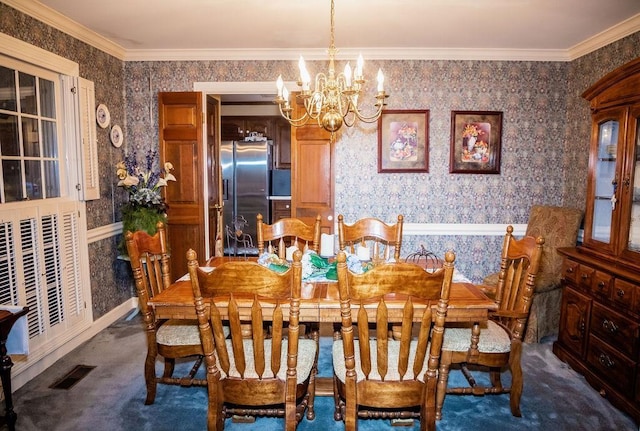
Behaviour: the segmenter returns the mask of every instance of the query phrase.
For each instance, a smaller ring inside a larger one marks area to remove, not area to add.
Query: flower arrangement
[[[150,149],[145,156],[143,166],[139,165],[136,151],[125,155],[124,160],[116,164],[116,174],[119,180],[117,186],[124,188],[128,193],[129,201],[122,206],[122,214],[123,232],[143,230],[153,236],[156,232],[156,225],[158,221],[166,222],[166,214],[167,206],[161,194],[161,188],[167,186],[169,181],[176,181],[175,176],[170,172],[174,169],[170,161],[164,164],[162,171],[157,168],[159,156],[157,150]],[[123,239],[118,247],[121,253],[126,254],[126,246]]]
[[[484,133],[476,124],[470,123],[472,124],[466,124],[464,129],[462,133],[463,138],[476,137]]]
[[[166,211],[166,205],[162,197],[160,188],[168,185],[168,181],[176,181],[175,176],[171,172],[174,166],[169,162],[164,163],[164,177],[160,177],[161,173],[153,168],[159,155],[156,150],[149,150],[145,157],[145,165],[142,169],[138,164],[137,153],[134,151],[125,156],[124,161],[120,162],[116,165],[116,174],[120,180],[117,185],[124,188],[129,194],[129,201],[130,205],[155,209],[162,212]]]

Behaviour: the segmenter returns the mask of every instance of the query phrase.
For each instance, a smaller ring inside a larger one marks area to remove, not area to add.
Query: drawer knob
[[[608,369],[609,369],[615,366],[615,362],[607,355],[603,353],[601,353],[598,360],[602,366]]]
[[[618,289],[616,293],[619,298],[623,298],[625,293],[624,290]]]
[[[570,274],[571,274],[575,271],[574,270],[571,266],[570,268],[567,268],[566,272]]]
[[[605,288],[605,282],[601,281],[598,284],[598,288],[601,290]]]
[[[584,281],[585,280],[589,278],[590,277],[586,274],[582,274],[581,277]]]
[[[607,319],[604,319],[602,323],[602,328],[612,334],[617,332],[619,328],[618,327],[615,323]]]

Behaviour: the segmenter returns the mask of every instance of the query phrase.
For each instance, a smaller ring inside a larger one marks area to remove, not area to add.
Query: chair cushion
[[[188,345],[197,345],[201,344],[199,329],[197,319],[190,320],[170,319],[161,324],[161,325],[156,332],[156,340],[158,344],[171,346]]]
[[[389,340],[388,343],[389,366],[385,377],[385,381],[400,381],[400,376],[397,368],[400,346],[400,341],[393,340]],[[346,370],[344,358],[343,340],[337,340],[333,342],[333,350],[332,348],[334,372],[336,376],[340,381],[345,382]],[[372,370],[368,380],[382,380],[377,370],[376,343],[376,339],[369,340],[371,353],[373,351],[372,360]],[[411,341],[410,345],[409,360],[409,366],[403,380],[412,380],[414,376],[412,365],[415,357],[416,351],[417,341]],[[360,365],[359,340],[354,340],[356,377],[357,381],[365,380],[365,376]],[[424,382],[424,377],[428,367],[428,353],[424,361],[423,366],[418,376],[418,380]],[[428,346],[426,351],[430,351],[430,346]]]
[[[315,363],[317,354],[317,344],[315,340],[301,338],[298,342],[297,373],[297,384],[300,384],[307,380]],[[253,358],[253,345],[251,339],[244,339],[243,344],[246,365],[245,378],[259,378],[255,370],[255,364]],[[287,352],[288,344],[287,340],[283,340],[281,356],[281,366],[277,373],[277,378],[284,381],[286,380],[287,364]],[[264,343],[264,350],[266,359],[265,364],[265,371],[262,378],[274,378],[273,373],[271,371],[271,340],[267,339]],[[235,360],[232,352],[232,341],[228,338],[226,342],[230,365],[228,376],[240,378],[240,374],[235,365]],[[220,368],[221,378],[226,378],[227,374]],[[217,353],[216,354],[216,360],[219,365]]]
[[[511,341],[509,335],[504,329],[494,322],[489,320],[486,328],[481,329],[478,347],[480,353],[505,353],[510,351],[511,347]],[[445,328],[443,344],[442,350],[461,352],[468,351],[471,343],[471,328]]]
[[[156,332],[156,342],[163,345],[174,346],[199,345],[201,342],[197,320],[170,319],[162,323]],[[228,326],[223,326],[223,332],[226,338],[230,332]]]

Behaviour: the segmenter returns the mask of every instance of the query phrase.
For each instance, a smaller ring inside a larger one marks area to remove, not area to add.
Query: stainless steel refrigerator
[[[221,159],[224,208],[223,215],[226,235],[225,254],[257,254],[256,215],[261,212],[265,221],[269,222],[269,175],[270,169],[272,141],[221,141]]]

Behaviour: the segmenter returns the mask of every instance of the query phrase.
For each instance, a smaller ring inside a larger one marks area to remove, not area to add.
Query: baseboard
[[[12,369],[11,375],[12,381],[12,390],[14,391],[21,387],[29,381],[37,376],[57,361],[88,340],[112,324],[132,311],[132,309],[137,309],[138,302],[138,298],[134,297],[126,301],[92,323],[88,328],[54,350],[49,352],[40,359],[31,363],[25,364],[21,364],[17,363]]]

